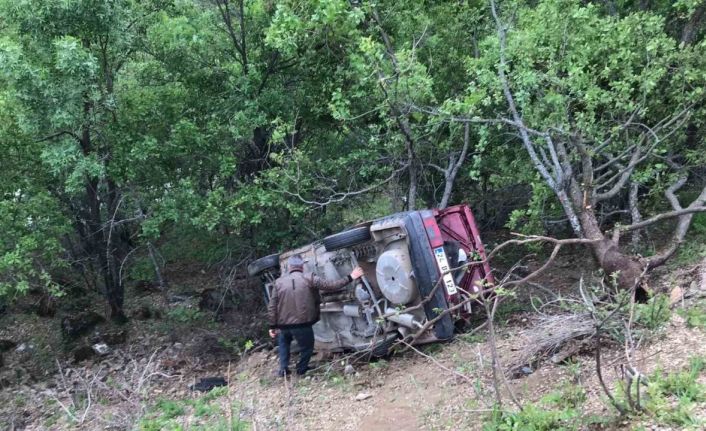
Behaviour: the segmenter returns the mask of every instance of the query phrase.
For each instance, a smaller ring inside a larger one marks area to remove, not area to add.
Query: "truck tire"
[[[369,226],[363,226],[344,231],[324,238],[323,242],[324,246],[327,251],[333,251],[363,243],[371,239],[371,235]]]
[[[279,267],[279,254],[273,254],[258,259],[249,264],[247,268],[248,274],[252,277],[257,275],[261,273],[266,270]]]
[[[417,285],[420,291],[420,295],[425,298],[431,294],[439,278],[439,272],[421,215],[419,210],[408,214],[405,218],[405,226],[408,235],[414,273],[417,279]],[[431,320],[437,317],[437,310],[445,310],[449,308],[443,288],[435,289],[434,295],[426,303],[424,307],[427,318]],[[453,337],[454,329],[453,321],[450,314],[446,315],[436,322],[433,329],[436,337],[440,340],[445,340]]]

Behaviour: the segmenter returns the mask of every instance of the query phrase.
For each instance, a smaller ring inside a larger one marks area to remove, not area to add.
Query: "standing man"
[[[269,334],[273,338],[279,333],[278,343],[279,347],[279,376],[284,376],[290,373],[288,366],[290,354],[290,344],[294,338],[302,349],[296,369],[298,375],[304,375],[309,368],[308,365],[314,349],[314,336],[312,327],[319,319],[319,293],[317,289],[328,290],[334,290],[342,287],[363,275],[363,270],[359,267],[354,268],[350,275],[342,279],[330,281],[321,278],[311,273],[303,274],[304,261],[301,256],[297,254],[290,257],[288,261],[288,274],[280,277],[275,282],[268,307],[270,329]]]

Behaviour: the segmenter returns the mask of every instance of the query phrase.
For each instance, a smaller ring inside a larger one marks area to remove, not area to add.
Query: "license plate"
[[[457,292],[457,287],[454,281],[452,274],[448,272],[450,268],[446,255],[444,251],[443,247],[438,247],[434,249],[434,253],[438,266],[440,270],[443,275],[443,281],[448,295],[455,295]]]

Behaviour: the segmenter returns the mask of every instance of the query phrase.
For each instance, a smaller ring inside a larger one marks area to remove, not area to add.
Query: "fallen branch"
[[[527,365],[531,366],[545,358],[561,353],[569,343],[586,339],[594,333],[594,321],[588,313],[576,314],[541,315],[527,328],[520,331],[519,335],[524,338],[524,347],[516,358],[512,359],[508,367],[510,372],[514,373],[518,369]]]

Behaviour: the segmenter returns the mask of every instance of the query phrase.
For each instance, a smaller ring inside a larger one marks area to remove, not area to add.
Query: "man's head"
[[[291,256],[290,256],[288,260],[288,269],[290,273],[297,271],[302,272],[304,265],[304,261],[300,254],[296,254]]]

